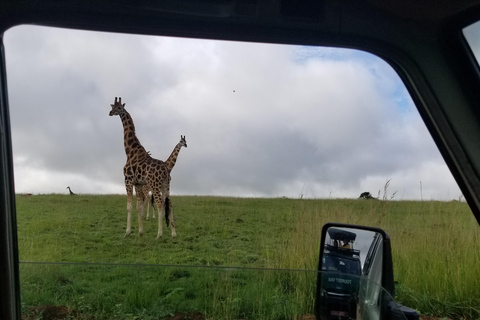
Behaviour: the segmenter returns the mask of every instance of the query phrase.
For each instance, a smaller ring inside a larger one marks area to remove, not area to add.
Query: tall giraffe
[[[168,227],[169,219],[172,233],[172,237],[176,237],[175,226],[173,215],[170,211],[169,188],[171,179],[169,170],[165,162],[152,158],[149,154],[143,147],[136,136],[134,123],[130,115],[124,108],[125,104],[121,104],[121,99],[116,97],[114,104],[111,105],[112,109],[109,114],[110,116],[119,115],[121,119],[124,130],[124,144],[127,160],[123,170],[125,179],[125,183],[127,194],[127,226],[125,238],[131,233],[131,222],[132,208],[133,188],[134,186],[137,199],[137,213],[139,224],[139,236],[143,235],[143,220],[142,222],[144,198],[143,186],[147,185],[148,189],[152,190],[152,195],[157,205],[158,215],[161,218],[161,211],[165,211],[165,215]],[[162,225],[162,219],[159,218],[157,240],[163,235]]]

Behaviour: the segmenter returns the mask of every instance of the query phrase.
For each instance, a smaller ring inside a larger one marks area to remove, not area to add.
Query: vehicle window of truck
[[[480,277],[471,248],[479,248],[478,226],[398,75],[386,62],[369,53],[346,49],[101,33],[33,26],[18,26],[4,34],[13,144],[23,314],[29,319],[50,312],[77,317],[158,319],[184,315],[217,319],[264,319],[297,318],[312,313],[320,245],[320,229],[328,221],[376,226],[391,235],[399,302],[435,316],[478,315]],[[131,181],[153,181],[145,191],[144,216],[139,218],[134,196],[131,222],[127,222],[127,199],[125,173]],[[123,170],[131,151],[134,158],[163,160],[136,165],[134,159]],[[165,206],[167,191],[158,186],[169,184],[169,206]],[[355,265],[340,265],[358,274],[358,260]],[[165,216],[166,207],[171,208],[168,225]],[[436,308],[438,300],[449,307]],[[152,190],[160,195],[151,202]],[[452,273],[459,277],[445,278]]]

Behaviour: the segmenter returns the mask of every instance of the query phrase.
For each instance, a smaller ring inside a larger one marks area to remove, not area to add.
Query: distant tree
[[[359,199],[377,199],[373,197],[370,192],[363,192],[359,197]]]

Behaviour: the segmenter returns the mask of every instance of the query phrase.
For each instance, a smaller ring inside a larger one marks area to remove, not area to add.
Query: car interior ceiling
[[[149,0],[133,1],[125,0],[97,1],[16,0],[0,2],[0,26],[2,33],[19,23],[102,31],[186,37],[354,48],[372,53],[387,61],[399,74],[413,99],[421,116],[459,186],[475,217],[480,223],[480,149],[476,143],[480,134],[480,112],[478,106],[480,99],[480,79],[478,66],[462,35],[462,29],[480,19],[480,0],[451,1],[447,0],[416,1],[374,0],[361,1],[349,0],[185,0],[171,1]],[[15,210],[12,151],[10,134],[4,48],[2,43],[0,118],[0,179],[2,187],[0,194],[0,255],[4,258],[0,264],[0,319],[19,318],[18,257],[16,245]]]

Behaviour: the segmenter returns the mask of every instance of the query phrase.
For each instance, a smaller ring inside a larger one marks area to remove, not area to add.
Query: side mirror
[[[409,319],[418,319],[418,314],[413,310],[402,306],[394,301],[395,291],[393,276],[393,268],[390,239],[387,233],[383,230],[378,228],[354,225],[333,223],[327,223],[322,229],[318,270],[315,312],[317,319],[370,319],[374,320],[385,319],[405,319],[407,308],[409,313]]]

